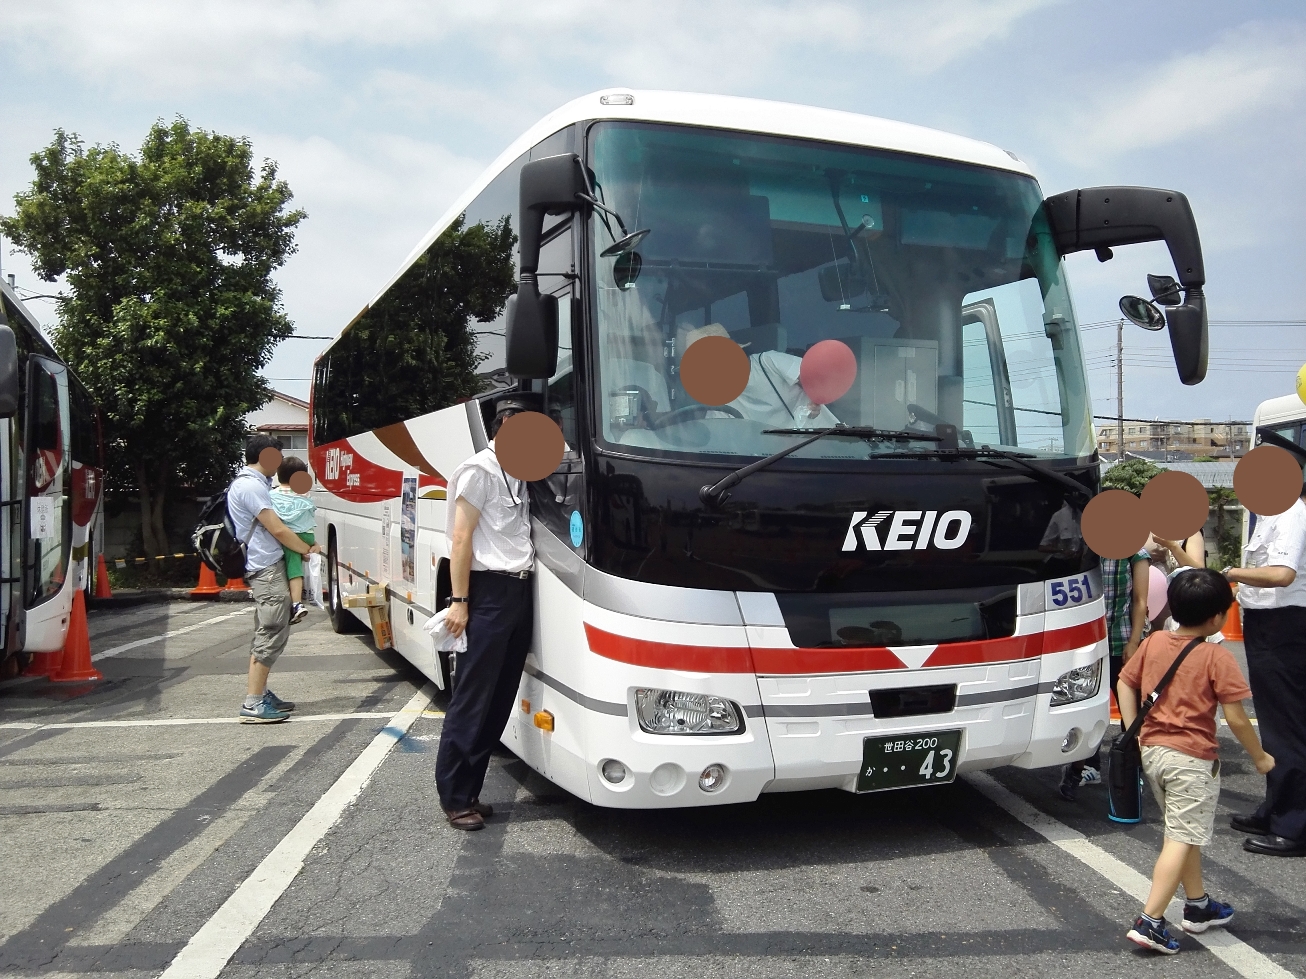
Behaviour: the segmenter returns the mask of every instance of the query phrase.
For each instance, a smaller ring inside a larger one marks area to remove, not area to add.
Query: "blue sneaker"
[[[1234,907],[1208,898],[1208,907],[1202,908],[1186,902],[1184,908],[1184,919],[1182,925],[1184,931],[1192,933],[1201,933],[1213,926],[1223,926],[1230,922],[1234,915]]]
[[[288,720],[290,716],[288,712],[275,709],[268,701],[266,697],[254,707],[247,707],[242,705],[239,715],[240,723],[274,723]]]
[[[1164,916],[1160,920],[1160,927],[1155,927],[1145,918],[1140,916],[1126,936],[1129,940],[1146,949],[1169,955],[1177,954],[1180,950],[1180,943],[1169,933]]]
[[[270,689],[266,689],[264,697],[265,702],[271,705],[275,710],[283,712],[289,712],[294,710],[296,706],[296,702],[286,701],[277,697]]]

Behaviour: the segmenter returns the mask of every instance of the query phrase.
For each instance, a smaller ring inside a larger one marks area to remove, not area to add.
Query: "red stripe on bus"
[[[754,656],[760,674],[808,674],[869,672],[906,669],[906,665],[892,650],[882,647],[824,648],[783,648],[767,647],[754,649]]]
[[[887,647],[801,648],[696,646],[658,642],[616,635],[586,623],[585,628],[591,651],[606,658],[638,666],[695,672],[776,674],[793,675],[871,672],[906,669],[904,662]],[[1061,652],[1094,643],[1106,638],[1104,619],[1099,619],[1077,625],[1042,633],[971,642],[940,644],[925,662],[925,667],[960,666],[1033,658],[1043,654]]]
[[[1033,634],[970,642],[940,644],[925,662],[924,667],[956,666],[1009,661],[1037,657],[1043,654],[1061,652],[1087,645],[1106,638],[1104,619],[1097,619],[1077,625]]]
[[[754,673],[752,652],[748,646],[729,647],[685,645],[651,641],[616,635],[585,622],[585,629],[591,651],[601,656],[628,664],[655,668],[710,673]]]

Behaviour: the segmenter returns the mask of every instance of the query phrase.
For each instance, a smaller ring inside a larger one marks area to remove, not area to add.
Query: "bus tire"
[[[362,632],[362,625],[352,613],[343,606],[340,587],[337,549],[334,531],[329,534],[327,567],[328,587],[328,613],[333,631],[339,634],[348,634]]]

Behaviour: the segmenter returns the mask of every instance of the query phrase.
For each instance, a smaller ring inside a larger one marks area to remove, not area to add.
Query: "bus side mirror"
[[[18,357],[16,339],[11,327],[0,324],[0,419],[14,418],[18,411],[19,390]]]
[[[1185,295],[1182,305],[1169,305],[1165,312],[1176,368],[1184,385],[1198,384],[1206,376],[1208,349],[1208,321],[1203,291],[1205,276],[1201,245],[1196,223],[1186,196],[1178,192],[1161,189],[1134,187],[1099,187],[1067,191],[1044,200],[1044,207],[1059,254],[1091,249],[1108,256],[1111,246],[1165,240]]]
[[[561,154],[529,162],[523,166],[520,178],[520,256],[518,293],[509,300],[505,329],[506,368],[513,377],[527,379],[550,378],[557,369],[557,302],[555,297],[540,295],[537,280],[541,235],[546,214],[564,214],[582,206],[577,195],[586,194],[586,185],[577,154]]]

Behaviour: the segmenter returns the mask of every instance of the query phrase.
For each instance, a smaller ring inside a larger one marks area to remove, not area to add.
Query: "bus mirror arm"
[[[1190,204],[1183,193],[1163,189],[1119,186],[1076,189],[1046,198],[1044,208],[1058,254],[1063,255],[1078,251],[1095,250],[1101,259],[1114,246],[1161,240],[1165,240],[1185,295],[1183,304],[1167,308],[1165,314],[1177,371],[1184,385],[1198,384],[1206,376],[1208,352],[1208,317],[1203,291],[1205,277],[1200,238]]]
[[[546,157],[526,163],[522,168],[520,179],[520,234],[519,285],[517,294],[509,299],[506,318],[505,341],[507,371],[515,378],[531,379],[550,378],[556,370],[557,354],[557,297],[540,295],[537,278],[542,233],[546,214],[565,214],[579,208],[578,195],[586,193],[586,184],[578,155],[570,153]]]
[[[16,338],[12,328],[0,322],[0,419],[14,418],[18,411],[19,386],[18,359]]]

